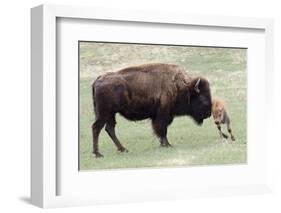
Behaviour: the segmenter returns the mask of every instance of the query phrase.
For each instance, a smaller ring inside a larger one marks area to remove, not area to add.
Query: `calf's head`
[[[213,99],[212,106],[212,114],[215,124],[217,124],[217,125],[221,123],[223,119],[224,111],[223,103],[220,101],[216,99]]]
[[[199,78],[194,78],[191,83],[190,88],[190,108],[191,106],[190,114],[197,124],[201,125],[203,122],[203,120],[211,116],[212,102],[210,89],[209,84],[209,82],[205,79],[201,77]]]

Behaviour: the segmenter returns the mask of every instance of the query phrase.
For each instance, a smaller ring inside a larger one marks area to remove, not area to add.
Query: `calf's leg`
[[[108,121],[107,122],[105,128],[106,131],[116,146],[118,151],[123,152],[128,152],[128,150],[122,146],[122,145],[116,136],[115,131],[115,127],[116,123],[115,116],[114,116]]]
[[[227,123],[227,129],[229,133],[231,136],[231,140],[234,141],[235,141],[235,137],[233,136],[232,131],[230,125],[230,123]]]
[[[217,127],[219,131],[220,137],[224,137],[226,139],[229,137],[224,133],[223,133],[221,129],[221,125],[219,124],[217,124]]]

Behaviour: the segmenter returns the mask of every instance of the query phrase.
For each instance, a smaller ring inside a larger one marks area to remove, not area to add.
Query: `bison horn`
[[[199,78],[196,83],[194,87],[194,90],[198,93],[200,93],[199,85],[201,80],[200,78]]]

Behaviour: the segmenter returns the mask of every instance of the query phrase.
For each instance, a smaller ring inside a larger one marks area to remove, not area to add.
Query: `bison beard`
[[[115,131],[115,114],[119,113],[129,120],[135,121],[150,118],[152,122],[152,126],[156,135],[159,137],[161,146],[169,147],[170,145],[167,139],[167,128],[175,116],[188,115],[192,117],[197,123],[201,125],[204,119],[211,115],[211,95],[208,81],[201,77],[192,77],[179,67],[175,65],[167,64],[148,64],[140,66],[130,67],[115,72],[107,73],[98,77],[92,86],[93,101],[96,115],[96,119],[92,126],[93,142],[93,152],[96,157],[103,157],[98,148],[98,140],[99,134],[104,125],[106,131],[120,152],[128,151],[122,145],[116,136]]]

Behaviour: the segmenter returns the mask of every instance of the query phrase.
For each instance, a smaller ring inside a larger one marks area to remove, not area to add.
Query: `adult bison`
[[[122,69],[116,72],[110,72],[98,77],[92,85],[92,89],[93,101],[95,109],[96,119],[92,126],[93,142],[93,152],[96,157],[103,157],[98,148],[98,140],[99,134],[104,125],[106,131],[117,147],[118,151],[122,152],[127,151],[121,144],[115,134],[115,114],[119,113],[129,120],[141,120],[149,118],[152,120],[152,124],[155,134],[159,137],[161,146],[168,147],[170,145],[167,139],[167,128],[175,116],[188,115],[195,120],[197,124],[201,125],[204,119],[210,117],[212,104],[211,99],[211,95],[208,81],[201,77],[193,77],[176,65],[168,64],[144,64],[146,65],[135,66]]]

